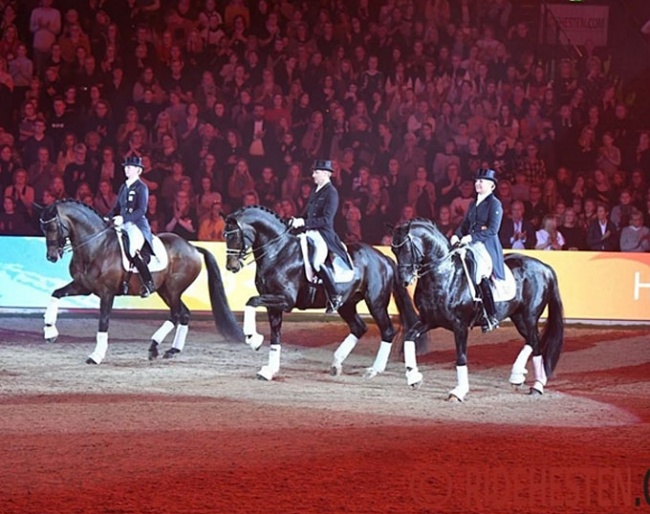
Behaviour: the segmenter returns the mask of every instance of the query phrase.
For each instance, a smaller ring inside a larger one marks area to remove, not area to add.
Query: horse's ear
[[[392,236],[394,235],[395,228],[395,224],[391,223],[385,223],[385,225],[386,233]]]

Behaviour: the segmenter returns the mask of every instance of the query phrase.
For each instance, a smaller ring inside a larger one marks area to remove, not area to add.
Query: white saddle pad
[[[354,277],[354,269],[350,269],[342,260],[339,256],[335,255],[332,262],[333,272],[333,278],[336,283],[346,283],[352,281]],[[303,233],[298,235],[300,241],[300,245],[306,276],[309,282],[314,283],[320,282],[320,280],[317,276],[310,261],[308,253],[308,243],[306,234]]]
[[[507,265],[504,265],[505,276],[505,280],[497,280],[493,279],[490,281],[493,297],[495,302],[510,301],[516,296],[516,282],[513,273]]]
[[[505,279],[503,280],[492,278],[492,272],[493,268],[491,259],[485,247],[482,243],[474,243],[471,248],[474,254],[476,263],[476,271],[474,279],[469,281],[469,285],[472,296],[476,299],[477,295],[475,288],[475,284],[480,282],[484,277],[489,279],[494,301],[497,302],[510,301],[516,296],[516,282],[511,270],[507,265],[504,265]],[[459,253],[463,264],[465,259],[465,253],[469,250],[465,247],[461,247],[453,251]]]
[[[153,247],[154,255],[152,255],[148,264],[148,267],[151,272],[157,272],[166,269],[168,265],[168,255],[165,247],[162,241],[155,234],[153,237]],[[122,264],[124,269],[128,271],[131,267],[131,263],[127,257],[121,235],[118,230],[118,240],[122,258]],[[134,273],[139,273],[135,267],[131,271]]]

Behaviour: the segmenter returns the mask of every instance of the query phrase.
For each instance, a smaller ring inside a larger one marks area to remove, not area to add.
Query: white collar
[[[127,179],[126,181],[126,185],[129,187],[133,185],[138,179],[139,181],[139,175],[134,177],[130,179]]]
[[[491,193],[483,194],[479,194],[478,193],[476,202],[477,206],[479,204],[493,192],[489,192]]]
[[[331,180],[328,180],[321,185],[317,186],[316,191],[317,192],[319,191],[326,186],[331,183]]]

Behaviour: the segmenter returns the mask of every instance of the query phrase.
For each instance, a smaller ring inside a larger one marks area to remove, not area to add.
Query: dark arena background
[[[66,0],[0,0],[0,319],[0,514],[373,514],[650,513],[650,0]],[[362,239],[390,255],[390,225],[428,217],[449,237],[463,216],[477,168],[494,168],[502,186],[497,192],[512,228],[514,202],[520,201],[535,234],[544,232],[556,252],[532,245],[514,249],[544,260],[557,274],[566,315],[563,353],[543,395],[528,395],[534,374],[530,363],[525,386],[511,387],[507,378],[524,341],[508,320],[488,335],[472,329],[468,346],[470,392],[462,403],[446,401],[457,380],[453,334],[433,329],[417,357],[424,382],[417,390],[407,387],[400,331],[385,372],[366,378],[382,338],[373,320],[337,377],[331,374],[332,355],[349,332],[341,319],[318,310],[286,314],[282,334],[282,369],[270,382],[255,377],[268,358],[270,328],[260,308],[256,327],[266,341],[257,353],[242,341],[221,337],[209,316],[205,271],[184,297],[192,312],[186,346],[171,359],[147,359],[152,335],[166,318],[159,299],[119,298],[110,322],[108,352],[99,366],[84,363],[96,342],[98,299],[61,299],[57,342],[44,341],[44,317],[52,291],[69,281],[67,263],[48,263],[39,218],[42,207],[70,197],[106,216],[124,177],[121,164],[128,155],[142,157],[151,199],[146,216],[154,233],[172,232],[214,253],[239,324],[245,302],[254,292],[252,266],[237,275],[225,270],[224,217],[244,205],[260,203],[283,218],[299,216],[312,184],[309,168],[314,159],[332,159],[340,198],[335,230],[348,245]],[[602,233],[595,212],[604,205],[610,229]]]

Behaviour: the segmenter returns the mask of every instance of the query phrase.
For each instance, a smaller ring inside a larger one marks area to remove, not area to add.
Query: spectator
[[[34,199],[35,199],[33,187],[28,184],[28,175],[26,170],[22,168],[18,168],[14,171],[13,178],[13,183],[5,188],[4,193],[4,197],[11,197],[14,201],[14,208],[17,212],[22,214],[26,217],[31,216]]]
[[[524,218],[524,206],[523,202],[519,200],[514,200],[511,205],[511,214],[509,219],[505,219],[502,223],[499,235],[503,248],[520,249],[534,249],[537,245],[537,238],[536,231],[532,223]]]
[[[619,239],[616,228],[609,218],[609,210],[606,204],[600,203],[596,209],[596,219],[591,222],[588,228],[587,235],[587,245],[590,251],[617,251]]]
[[[224,237],[225,221],[223,217],[221,198],[219,198],[214,200],[211,204],[210,210],[207,215],[200,223],[199,226],[198,239],[201,241],[224,241]]]
[[[165,231],[174,233],[187,240],[195,240],[197,236],[197,228],[198,226],[195,213],[191,206],[189,194],[183,190],[178,190],[175,194],[169,221],[165,224]]]
[[[31,233],[31,229],[26,220],[25,215],[18,210],[16,206],[16,200],[11,196],[5,196],[3,202],[3,210],[0,214],[0,235],[28,235]]]
[[[113,190],[112,184],[107,180],[100,180],[97,193],[94,198],[93,202],[93,206],[101,216],[108,216],[117,200],[117,196]]]
[[[574,251],[586,249],[585,232],[578,224],[578,218],[577,214],[573,208],[567,208],[565,211],[562,224],[560,229],[565,239],[565,249]]]
[[[535,249],[540,250],[560,250],[564,249],[565,241],[563,235],[557,228],[557,220],[555,216],[547,213],[542,220],[541,228],[536,233],[536,237],[537,241]]]
[[[631,212],[629,226],[624,227],[621,232],[620,239],[620,250],[623,252],[646,252],[650,251],[650,229],[643,225],[643,214],[636,209]]]

